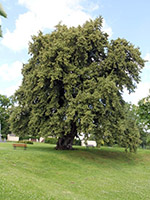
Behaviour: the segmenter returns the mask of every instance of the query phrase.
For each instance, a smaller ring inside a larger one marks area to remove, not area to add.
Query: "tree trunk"
[[[74,138],[70,136],[72,135],[69,134],[67,135],[62,136],[64,137],[59,137],[56,148],[58,150],[72,150],[73,148],[72,147]]]
[[[62,134],[62,137],[59,137],[56,148],[58,150],[73,150],[73,146],[72,148],[74,138],[75,138],[76,135],[77,137],[77,130],[76,125],[73,121],[71,124],[72,125],[71,127],[71,131],[70,133],[65,135],[66,134]]]

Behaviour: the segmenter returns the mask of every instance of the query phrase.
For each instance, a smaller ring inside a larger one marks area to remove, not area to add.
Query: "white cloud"
[[[138,101],[145,97],[147,97],[149,95],[150,83],[148,82],[143,82],[139,83],[136,90],[134,91],[136,92],[129,95],[127,91],[126,89],[123,96],[124,98],[127,102],[132,102],[130,103],[137,105]]]
[[[0,79],[4,81],[11,81],[15,80],[20,77],[21,77],[21,70],[23,65],[22,62],[18,61],[16,61],[10,65],[6,64],[1,65],[0,68]]]
[[[143,58],[148,62],[150,62],[150,53],[147,53],[145,57]]]
[[[53,29],[55,25],[59,23],[61,21],[67,25],[69,26],[73,25],[74,26],[81,24],[90,18],[90,15],[83,11],[83,9],[80,5],[81,0],[54,0],[56,1],[48,0],[19,0],[19,3],[27,8],[28,10],[29,11],[25,13],[18,16],[20,17],[16,20],[16,29],[12,32],[11,33],[8,29],[6,34],[4,35],[2,40],[2,44],[16,51],[23,50],[21,49],[27,48],[29,40],[31,39],[31,35],[35,34],[40,30],[44,31],[44,29]]]
[[[35,34],[37,32],[38,26],[36,24],[36,18],[34,14],[35,13],[29,12],[26,13],[22,15],[19,15],[19,17],[16,21],[16,29],[12,32],[11,33],[8,29],[5,35],[3,36],[2,43],[4,45],[15,51],[19,51],[20,50],[28,47],[28,42],[30,39],[32,34]]]
[[[145,73],[145,76],[149,76],[150,70],[150,53],[147,53],[145,57],[144,58],[145,62],[146,61],[145,65],[144,70],[148,72]],[[150,79],[150,78],[149,77],[149,79]]]
[[[139,100],[141,100],[143,98],[148,97],[146,96],[150,95],[150,80],[149,76],[150,72],[150,53],[147,53],[144,58],[147,62],[145,63],[145,67],[143,69],[141,73],[141,81],[137,86],[137,88],[134,93],[128,94],[127,90],[125,90],[124,95],[123,94],[125,100],[134,104],[137,104]]]
[[[4,89],[0,89],[0,94],[6,95],[8,97],[12,95],[14,95],[15,91],[18,89],[21,84],[21,80],[19,81],[13,85],[9,86]]]
[[[50,0],[18,0],[18,3],[28,9],[28,12],[25,13],[20,15],[16,21],[16,26],[15,30],[11,33],[8,29],[2,40],[2,44],[15,51],[19,51],[23,49],[28,47],[28,43],[31,39],[31,35],[36,35],[39,30],[43,31],[46,29],[52,30],[60,21],[65,24],[69,26],[75,26],[83,24],[87,19],[88,21],[91,17],[92,18],[89,11],[89,7],[87,10],[82,6],[81,5],[82,1],[84,3],[88,3],[88,0],[54,0],[56,1]],[[104,22],[104,28],[103,30],[109,34],[111,36],[112,32],[111,28],[107,25],[105,21]],[[95,5],[91,4],[91,10],[94,9],[94,10],[98,8],[98,6],[96,3]]]
[[[105,20],[104,18],[103,21],[103,26],[102,30],[108,34],[110,38],[112,36],[113,32],[112,33],[112,28],[108,26],[108,25]]]
[[[13,63],[9,65],[10,64],[4,64],[0,66],[0,86],[1,84],[0,90],[0,94],[6,95],[9,96],[13,95],[18,88],[21,84],[22,80],[21,70],[23,66],[22,62],[18,61],[17,61],[13,62]]]

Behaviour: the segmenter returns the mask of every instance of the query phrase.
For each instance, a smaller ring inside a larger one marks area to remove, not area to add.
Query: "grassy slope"
[[[101,150],[80,148],[74,151],[58,151],[54,150],[54,147],[47,144],[40,144],[28,145],[28,149],[26,151],[21,148],[13,149],[11,143],[0,143],[0,200],[47,200],[118,200],[150,200],[150,150],[139,150],[137,154],[126,154],[122,149],[116,148],[102,148]]]

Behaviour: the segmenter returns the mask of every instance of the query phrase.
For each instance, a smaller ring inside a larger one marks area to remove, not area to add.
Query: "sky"
[[[8,97],[14,94],[15,90],[17,90],[21,84],[22,78],[21,70],[24,64],[27,63],[30,57],[28,54],[28,46],[30,41],[32,41],[31,35],[37,35],[40,30],[44,33],[51,33],[56,25],[61,21],[61,22],[69,27],[72,26],[82,25],[86,20],[93,19],[99,16],[103,16],[103,30],[109,34],[109,40],[120,38],[124,38],[132,43],[135,47],[139,47],[143,59],[147,60],[143,69],[140,75],[141,77],[141,81],[137,86],[135,92],[129,95],[126,90],[123,96],[126,101],[136,104],[141,99],[145,97],[149,94],[150,84],[150,11],[149,13],[150,5],[150,0],[54,0],[0,0],[7,15],[7,19],[0,17],[0,23],[2,26],[3,36],[0,40],[0,94],[7,95]]]

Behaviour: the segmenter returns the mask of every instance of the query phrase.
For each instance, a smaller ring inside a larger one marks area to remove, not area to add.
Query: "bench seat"
[[[13,144],[14,149],[16,149],[16,147],[24,147],[25,151],[27,147],[27,144],[21,143],[15,143],[17,144]]]

